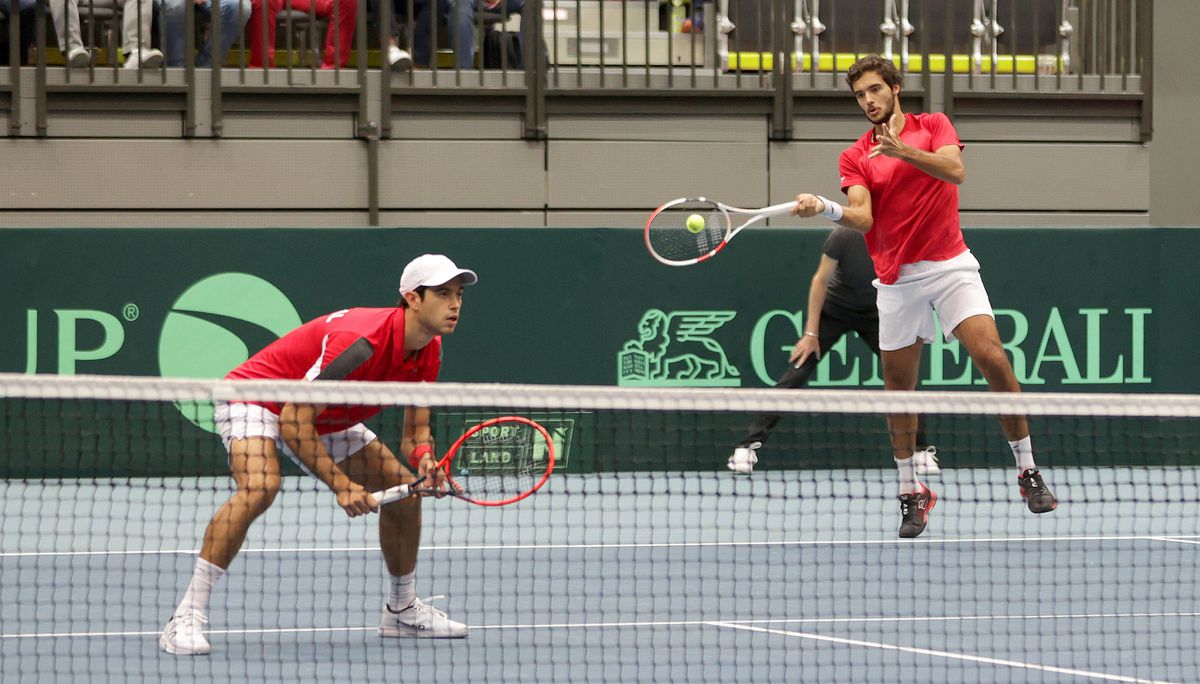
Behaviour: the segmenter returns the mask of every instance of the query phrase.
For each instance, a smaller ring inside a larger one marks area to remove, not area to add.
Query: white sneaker
[[[76,47],[69,50],[66,59],[68,68],[87,68],[91,63],[91,55],[89,49],[82,47]]]
[[[204,655],[211,653],[211,646],[203,634],[203,626],[207,624],[208,620],[205,614],[198,610],[192,609],[179,614],[173,615],[165,627],[159,643],[163,651],[176,655]]]
[[[727,461],[727,467],[732,471],[747,474],[752,473],[754,467],[757,463],[756,449],[762,446],[762,442],[753,442],[748,445],[737,447]]]
[[[152,69],[161,67],[163,60],[163,53],[157,49],[144,49],[130,54],[126,59],[122,68],[129,69],[136,69],[140,67],[146,69]]]
[[[406,609],[394,613],[385,603],[381,613],[381,622],[378,631],[379,635],[385,637],[450,638],[463,638],[468,636],[469,632],[467,625],[449,619],[446,613],[417,598]],[[434,596],[426,600],[431,601],[444,597]]]
[[[939,475],[941,472],[938,459],[936,446],[931,445],[921,450],[915,451],[913,455],[915,462],[915,470],[917,475]]]
[[[388,62],[393,70],[404,71],[411,70],[413,63],[411,55],[406,51],[392,44],[388,49]]]

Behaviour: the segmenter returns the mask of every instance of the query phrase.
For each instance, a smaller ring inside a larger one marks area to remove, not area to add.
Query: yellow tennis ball
[[[706,225],[704,218],[698,214],[691,214],[686,221],[686,228],[692,233],[700,233],[705,229]]]

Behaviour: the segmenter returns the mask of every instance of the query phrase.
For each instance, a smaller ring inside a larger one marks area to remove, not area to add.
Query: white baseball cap
[[[438,254],[424,254],[409,262],[404,269],[400,281],[399,291],[401,295],[411,292],[422,286],[438,286],[444,284],[457,277],[463,276],[462,281],[465,286],[475,284],[478,280],[476,273],[468,269],[460,269],[446,256]]]

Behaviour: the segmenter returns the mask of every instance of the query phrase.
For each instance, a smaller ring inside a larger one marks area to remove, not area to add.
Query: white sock
[[[911,457],[903,460],[894,459],[898,470],[900,485],[900,494],[913,494],[920,491],[921,486],[917,478],[915,460]]]
[[[226,574],[226,570],[199,557],[194,568],[194,573],[183,598],[175,613],[180,614],[191,608],[206,613],[211,593],[217,582]]]
[[[390,586],[387,607],[394,612],[398,612],[412,604],[416,597],[415,590],[415,571],[406,575],[400,576],[390,575]]]
[[[1031,438],[1028,436],[1020,440],[1009,442],[1015,458],[1017,469],[1022,473],[1027,470],[1036,468],[1031,443]]]

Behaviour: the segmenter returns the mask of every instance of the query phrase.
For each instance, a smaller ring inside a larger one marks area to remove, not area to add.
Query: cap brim
[[[478,283],[478,276],[474,271],[467,269],[457,269],[455,272],[447,277],[440,279],[436,282],[428,282],[422,283],[423,286],[430,287],[434,287],[439,286],[461,277],[463,285],[472,285]]]

